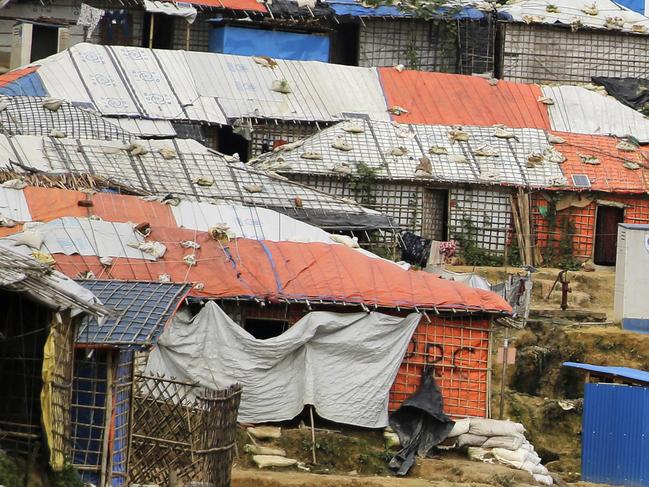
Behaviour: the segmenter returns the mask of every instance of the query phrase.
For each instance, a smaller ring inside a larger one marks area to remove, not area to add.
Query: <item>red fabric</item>
[[[254,11],[266,13],[268,11],[264,4],[260,3],[255,0],[193,0],[189,3],[193,5],[216,8],[220,8],[233,10],[250,11]]]
[[[156,262],[118,258],[107,271],[102,267],[97,257],[54,255],[58,269],[71,277],[89,269],[99,278],[133,280],[158,280],[161,274],[168,274],[172,281],[202,283],[205,288],[191,291],[194,295],[214,298],[255,297],[273,301],[284,299],[332,300],[388,307],[414,307],[446,309],[452,308],[504,312],[510,312],[511,308],[504,300],[495,294],[443,279],[422,271],[406,271],[388,262],[365,256],[345,246],[320,243],[277,242],[237,239],[223,246],[204,233],[184,229],[154,227],[149,239],[163,242],[167,247],[167,254]],[[196,240],[202,247],[196,251],[197,265],[189,267],[182,258],[193,252],[178,245],[182,240]]]
[[[490,85],[488,80],[480,77],[441,73],[410,71],[399,72],[393,68],[379,68],[380,77],[386,99],[389,107],[398,106],[405,108],[409,113],[391,117],[396,121],[404,123],[420,124],[489,126],[497,124],[503,124],[513,128],[529,128],[550,129],[549,113],[546,106],[537,100],[542,94],[538,85],[515,83],[501,80],[495,85]]]
[[[4,86],[13,82],[37,70],[39,66],[32,66],[30,67],[22,68],[11,71],[4,74],[0,76],[0,86]]]
[[[567,141],[562,144],[556,144],[555,147],[568,159],[562,164],[561,168],[568,181],[569,186],[577,190],[635,193],[646,193],[649,189],[649,162],[649,150],[640,150],[633,152],[622,152],[617,149],[618,139],[610,136],[589,135],[559,132],[553,132]],[[587,174],[591,182],[591,188],[578,188],[573,183],[572,178],[574,174]],[[595,165],[583,163],[579,154],[596,156],[601,164]],[[626,160],[642,165],[641,169],[635,170],[626,169],[623,165]]]

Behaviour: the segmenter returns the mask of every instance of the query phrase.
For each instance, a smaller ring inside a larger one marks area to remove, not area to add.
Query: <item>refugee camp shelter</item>
[[[0,445],[7,453],[50,463],[52,469],[61,470],[71,451],[70,399],[73,369],[73,344],[79,321],[86,314],[96,318],[107,315],[108,310],[100,304],[93,294],[59,272],[54,271],[31,256],[24,255],[3,244],[0,248],[0,276],[3,319],[0,325],[0,366],[3,378],[3,392],[0,398]]]
[[[131,428],[133,383],[134,379],[136,354],[151,347],[188,292],[190,285],[165,282],[101,280],[79,280],[79,284],[90,291],[114,311],[102,324],[92,318],[83,318],[75,339],[74,374],[71,416],[72,445],[71,464],[79,471],[83,481],[99,486],[108,485],[125,485],[128,477],[129,446],[132,442]]]
[[[525,82],[576,84],[590,82],[593,76],[637,77],[645,74],[645,53],[649,45],[649,18],[610,0],[516,0],[498,8],[498,14],[501,21],[501,49],[498,53],[502,79]]]
[[[567,362],[562,365],[586,373],[586,383],[584,389],[584,409],[582,423],[582,479],[589,482],[628,486],[649,486],[649,466],[646,461],[646,452],[649,447],[649,426],[646,420],[649,413],[649,372],[625,367],[601,366],[579,363]]]
[[[588,259],[599,265],[615,265],[617,258],[617,237],[619,224],[649,224],[649,202],[646,179],[646,151],[625,139],[611,137],[554,132],[564,142],[554,145],[566,159],[560,166],[566,180],[565,187],[536,192],[532,199],[532,216],[536,238],[542,255],[548,261],[564,260],[563,264]]]
[[[511,222],[511,197],[517,187],[538,188],[562,186],[566,182],[559,165],[560,155],[549,141],[544,130],[442,125],[415,125],[384,122],[358,121],[334,125],[307,139],[298,146],[264,155],[252,163],[255,168],[280,172],[295,180],[333,194],[352,198],[391,217],[403,229],[411,229],[424,238],[441,241],[465,238],[496,254],[504,254]],[[538,164],[531,164],[528,159],[534,154],[538,154]]]

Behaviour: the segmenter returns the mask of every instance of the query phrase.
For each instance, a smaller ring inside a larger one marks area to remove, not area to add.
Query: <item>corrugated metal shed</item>
[[[494,85],[482,77],[405,70],[400,72],[393,68],[379,68],[380,78],[389,107],[400,106],[409,111],[406,115],[392,116],[394,120],[404,123],[425,124],[459,124],[481,126],[504,124],[511,127],[549,129],[550,123],[547,107],[538,101],[542,94],[540,88],[536,85],[499,81]]]
[[[593,2],[570,0],[519,0],[510,2],[498,8],[500,19],[529,23],[558,24],[569,26],[578,21],[581,27],[596,29],[612,29],[639,34],[649,34],[649,19],[643,15],[623,7],[611,0],[598,0]],[[620,29],[607,20],[612,18],[619,18],[625,20],[623,25]],[[556,8],[548,10],[550,5]]]
[[[528,168],[529,155],[548,153],[552,148],[544,131],[536,129],[510,129],[512,138],[505,139],[494,137],[495,129],[484,127],[463,127],[470,139],[466,142],[451,142],[449,135],[454,127],[438,125],[410,125],[381,122],[357,121],[356,126],[362,127],[363,133],[352,133],[345,131],[346,122],[328,128],[305,140],[301,146],[287,151],[280,151],[263,156],[254,163],[255,167],[296,174],[325,174],[333,176],[344,176],[346,171],[356,175],[363,165],[372,170],[376,178],[395,180],[407,180],[491,184],[504,184],[539,187],[562,185],[566,182],[558,164],[542,156],[543,162]],[[424,155],[430,160],[433,169],[429,176],[416,171],[421,159]],[[337,140],[350,145],[350,150],[340,150],[333,147]],[[479,156],[480,151],[493,152],[493,156]],[[315,160],[307,158],[309,153],[317,155],[320,159]],[[433,153],[434,149],[445,154]]]
[[[566,142],[555,146],[566,158],[565,162],[561,165],[561,169],[567,180],[568,186],[576,190],[580,190],[645,194],[649,189],[649,169],[645,166],[649,156],[649,152],[638,148],[634,151],[626,152],[618,149],[619,140],[613,137],[555,132]],[[574,184],[573,176],[586,175],[591,183],[589,188],[579,187]],[[591,158],[595,158],[597,163],[593,164]],[[583,162],[589,160],[591,163]]]
[[[553,100],[555,104],[548,106],[552,130],[586,134],[625,136],[632,135],[642,142],[649,142],[649,119],[631,108],[619,102],[614,98],[577,86],[542,86],[543,95]]]
[[[633,368],[612,366],[600,366],[582,363],[572,362],[563,362],[563,366],[588,372],[595,376],[625,379],[636,383],[645,384],[649,384],[649,372]]]
[[[613,384],[592,383],[585,386],[584,399],[584,409],[582,429],[582,479],[589,482],[638,487],[649,486],[649,463],[646,458],[649,453],[649,387],[632,387]]]
[[[392,222],[384,215],[348,201],[287,180],[278,176],[257,172],[214,151],[208,149],[193,140],[133,140],[147,152],[139,156],[130,155],[121,142],[80,139],[64,139],[18,136],[0,141],[0,167],[19,171],[12,161],[49,173],[74,173],[91,174],[138,191],[163,197],[171,194],[191,200],[207,202],[221,200],[272,209],[322,228],[367,230],[381,228],[392,228]],[[171,151],[171,159],[165,159],[160,151]],[[296,204],[297,197],[301,205]]]
[[[388,120],[389,116],[376,70],[308,61],[277,60],[273,68],[258,64],[253,57],[222,54],[86,44],[78,44],[66,51],[42,60],[38,72],[51,96],[96,108],[103,115],[118,117],[197,121],[221,124],[240,118],[265,118],[302,121],[333,121],[342,119],[347,112],[360,113],[377,119]],[[273,82],[287,81],[290,93],[281,93],[272,90]]]
[[[138,281],[97,280],[79,280],[78,283],[99,298],[102,303],[113,310],[113,314],[105,319],[100,325],[96,319],[90,318],[84,319],[78,331],[76,342],[85,345],[110,345],[129,348],[142,348],[155,342],[166,324],[191,289],[191,284]]]

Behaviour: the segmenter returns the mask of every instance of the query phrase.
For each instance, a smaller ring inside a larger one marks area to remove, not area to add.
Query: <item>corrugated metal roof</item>
[[[400,72],[393,68],[379,68],[379,73],[384,92],[389,106],[399,106],[409,110],[407,114],[392,117],[401,123],[488,126],[501,123],[514,128],[532,128],[549,129],[550,125],[547,107],[538,101],[542,94],[540,88],[536,85],[499,81],[494,85],[483,77],[404,70]]]
[[[253,163],[255,167],[288,173],[321,174],[344,177],[341,167],[346,166],[350,172],[357,173],[361,164],[373,170],[375,177],[389,179],[423,180],[488,184],[505,184],[542,187],[565,184],[565,180],[557,163],[546,159],[533,167],[528,167],[528,157],[532,154],[541,154],[551,148],[545,132],[537,129],[509,129],[513,138],[506,139],[494,137],[494,127],[464,127],[464,131],[470,136],[468,142],[451,142],[449,135],[454,127],[438,125],[409,125],[386,122],[357,121],[356,125],[362,127],[363,133],[350,133],[345,130],[346,122],[327,128],[305,140],[302,145],[294,149],[266,154]],[[417,173],[416,169],[424,155],[431,161],[432,173],[428,176]],[[350,144],[350,151],[339,150],[332,146],[338,140]],[[478,156],[479,148],[493,152],[494,156]],[[321,159],[314,160],[303,157],[308,153],[316,153]],[[404,152],[397,148],[405,149],[405,155],[393,155],[395,150]],[[430,153],[433,147],[446,154]],[[458,157],[465,158],[466,162],[456,161]]]
[[[638,383],[649,384],[649,372],[647,371],[625,367],[609,366],[600,366],[582,363],[570,362],[563,362],[563,366],[581,370],[592,373],[596,376],[601,375],[611,377],[616,377]]]
[[[585,385],[584,396],[584,408],[582,424],[582,480],[599,484],[634,486],[649,486],[649,464],[646,460],[649,435],[649,387],[626,387],[613,384],[592,384]]]
[[[632,135],[642,142],[649,142],[649,119],[631,108],[619,102],[614,98],[578,86],[542,86],[543,95],[552,99],[555,104],[548,106],[552,130],[586,134],[625,136]]]
[[[277,60],[273,68],[256,63],[253,57],[208,53],[85,44],[77,44],[68,50],[42,60],[38,72],[51,96],[96,108],[104,116],[198,121],[222,124],[229,120],[248,117],[312,121],[333,121],[342,119],[345,113],[354,112],[385,120],[389,117],[376,70],[308,61]],[[272,90],[273,82],[287,81],[290,92],[285,94]]]
[[[65,102],[55,112],[42,106],[46,98],[40,97],[15,96],[13,97],[4,97],[0,101],[8,106],[0,112],[0,134],[9,135],[66,136],[70,137],[126,141],[133,138],[133,134],[114,125],[95,113],[74,106],[69,103]]]
[[[155,343],[163,328],[191,289],[190,284],[137,281],[99,280],[77,280],[78,284],[91,292],[105,305],[112,309],[113,313],[99,324],[95,318],[85,318],[79,327],[76,342],[82,344],[93,344],[110,345],[128,348],[140,348]]]
[[[240,11],[263,12],[267,12],[267,9],[263,2],[255,0],[190,0],[190,4],[204,7],[219,8]]]
[[[501,19],[512,20],[517,22],[572,25],[579,21],[579,27],[598,29],[617,30],[639,34],[649,34],[649,19],[643,15],[621,6],[612,0],[598,0],[594,1],[582,0],[515,0],[497,8]],[[607,19],[618,19],[623,20],[623,25],[619,26]],[[548,5],[556,8],[548,10]]]
[[[49,173],[75,173],[92,174],[117,184],[133,188],[147,194],[163,196],[171,194],[198,201],[210,202],[216,199],[272,209],[322,228],[357,229],[392,228],[392,222],[380,213],[280,177],[254,171],[240,163],[227,161],[225,156],[209,149],[192,140],[132,140],[147,151],[139,156],[129,155],[123,143],[111,141],[45,138],[18,136],[0,142],[0,167],[18,170],[12,161]],[[171,159],[165,159],[160,151],[171,151]],[[296,204],[297,197],[301,206]]]
[[[556,132],[558,136],[564,139],[566,143],[554,145],[566,157],[566,161],[560,167],[567,180],[570,188],[577,190],[636,193],[646,193],[649,189],[649,170],[647,164],[649,157],[649,152],[639,148],[634,151],[622,151],[618,149],[619,140],[613,137],[587,135]],[[581,188],[573,184],[573,175],[587,175],[591,184],[590,188]],[[633,169],[625,167],[624,163],[632,163]],[[593,156],[597,161],[588,158]],[[584,162],[585,159],[591,163]]]

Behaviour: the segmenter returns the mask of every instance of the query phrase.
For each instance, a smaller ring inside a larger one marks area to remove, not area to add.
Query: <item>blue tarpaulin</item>
[[[261,29],[224,25],[213,28],[209,34],[208,50],[212,52],[248,56],[268,56],[274,58],[294,60],[311,60],[329,62],[329,54],[330,40],[327,34],[311,34]]]
[[[649,372],[641,370],[626,367],[606,366],[600,366],[588,364],[572,362],[564,362],[563,366],[581,370],[593,373],[593,375],[600,375],[616,377],[634,382],[645,383],[649,384]]]
[[[646,0],[616,0],[616,4],[617,3],[622,6],[639,13],[645,15],[645,6]]]
[[[7,96],[31,96],[42,97],[47,96],[47,93],[39,75],[35,71],[0,87],[0,94]]]
[[[353,0],[337,0],[328,2],[328,4],[338,16],[365,17],[412,17],[412,14],[395,6],[368,7],[361,4],[361,2]],[[450,15],[455,19],[466,20],[480,20],[485,18],[486,13],[473,7],[462,7]],[[444,8],[440,8],[439,13],[440,17],[444,16],[446,13]]]

